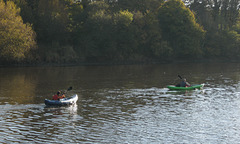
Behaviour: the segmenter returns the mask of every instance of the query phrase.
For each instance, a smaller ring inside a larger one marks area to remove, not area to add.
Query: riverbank
[[[111,65],[137,65],[156,64],[171,64],[184,63],[239,63],[240,61],[240,60],[221,59],[199,59],[191,60],[193,59],[186,60],[180,59],[182,60],[176,59],[172,60],[168,60],[154,61],[121,61],[115,62],[117,61],[105,62],[69,62],[63,63],[61,62],[57,63],[39,62],[35,62],[29,63],[31,62],[13,63],[0,63],[0,67],[10,67],[8,66],[17,67],[25,67],[44,66],[92,66]]]

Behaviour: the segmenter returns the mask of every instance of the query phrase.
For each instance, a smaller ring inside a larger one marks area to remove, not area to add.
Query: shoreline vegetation
[[[200,63],[204,64],[211,63],[240,63],[240,61],[238,60],[231,60],[213,59],[204,59],[199,60],[190,60],[192,61],[186,60],[180,60],[164,61],[160,61],[136,62],[131,61],[119,62],[87,62],[89,63],[84,62],[66,63],[27,63],[18,63],[4,64],[0,64],[0,68],[7,67],[62,67],[81,66],[111,66],[116,65],[114,66],[129,65],[147,65],[166,64],[177,64],[196,63]]]
[[[82,0],[80,1],[72,0],[0,0],[0,66],[29,66],[50,65],[54,66],[85,65],[117,65],[167,63],[200,62],[240,62],[240,0],[221,0],[217,1],[213,0],[193,1],[186,3],[180,0],[146,0],[142,1],[136,0],[119,0],[115,1],[101,0],[92,1],[88,0]]]

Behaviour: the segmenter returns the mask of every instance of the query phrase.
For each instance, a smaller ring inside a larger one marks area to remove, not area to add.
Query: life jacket
[[[57,94],[53,96],[53,100],[58,100],[59,98]]]

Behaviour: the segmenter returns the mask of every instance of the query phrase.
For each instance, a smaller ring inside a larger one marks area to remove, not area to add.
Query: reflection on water
[[[6,96],[1,98],[1,102],[14,103],[18,102],[19,103],[32,103],[34,98],[33,96],[34,94],[35,89],[35,85],[31,83],[34,81],[28,80],[28,79],[26,75],[16,74],[15,76],[15,74],[10,77],[4,78],[5,74],[1,74],[0,86],[0,91],[1,96],[4,95]]]
[[[240,140],[239,136],[240,124],[240,74],[240,64],[162,64],[160,65],[113,66],[64,67],[6,68],[0,68],[1,79],[0,84],[0,143],[113,143],[220,143],[238,143]],[[66,90],[69,86],[73,86],[73,90],[67,93],[67,97],[77,92],[79,99],[76,105],[68,107],[46,107],[44,104],[44,99],[49,98],[58,90]],[[198,84],[205,83],[203,90],[183,91],[169,91],[165,86],[169,84],[174,84],[179,81],[177,74],[187,77],[188,81],[194,84]],[[175,73],[178,71],[182,73]]]

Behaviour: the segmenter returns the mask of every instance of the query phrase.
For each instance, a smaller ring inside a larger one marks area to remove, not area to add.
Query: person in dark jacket
[[[180,87],[190,87],[191,85],[187,82],[185,78],[184,77],[180,83]]]
[[[185,78],[183,79],[182,80],[179,84],[175,85],[177,87],[190,87],[191,85],[187,82]]]

